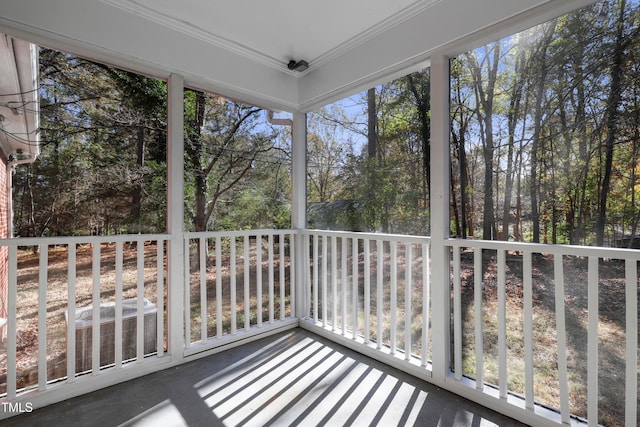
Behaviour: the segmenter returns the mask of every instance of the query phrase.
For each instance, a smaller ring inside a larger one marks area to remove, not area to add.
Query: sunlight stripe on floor
[[[309,351],[317,350],[321,346],[317,342],[310,339],[306,339],[301,342],[284,350],[280,349],[264,358],[263,354],[267,351],[256,352],[225,369],[195,384],[198,394],[204,399],[222,389],[226,390],[233,384],[244,380],[248,377],[254,376],[262,370],[275,369],[283,360],[287,360],[298,352],[302,351],[306,348]]]

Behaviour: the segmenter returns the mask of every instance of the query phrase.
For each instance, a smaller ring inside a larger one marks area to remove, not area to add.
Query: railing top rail
[[[66,236],[44,237],[21,237],[0,239],[0,246],[18,246],[53,245],[96,243],[138,242],[145,241],[166,241],[170,240],[171,236],[167,234],[123,234],[119,235],[93,236]]]
[[[589,257],[590,256],[596,256],[604,258],[621,259],[635,259],[640,261],[640,250],[632,249],[584,246],[555,244],[546,244],[508,241],[494,241],[482,240],[460,239],[447,239],[444,245],[457,248],[470,248],[500,250],[509,250],[536,253],[560,255],[569,255]]]
[[[184,239],[204,238],[221,237],[238,237],[262,235],[262,236],[277,235],[297,234],[298,230],[288,229],[254,229],[250,230],[242,230],[220,231],[184,232]]]
[[[304,229],[306,230],[301,230],[301,233],[309,235],[316,235],[320,236],[325,235],[329,236],[344,237],[363,239],[396,241],[408,243],[429,243],[431,238],[428,236],[406,235],[390,234],[363,232],[337,231],[331,230]]]

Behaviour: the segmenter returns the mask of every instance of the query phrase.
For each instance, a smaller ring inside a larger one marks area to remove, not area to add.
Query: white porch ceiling
[[[312,1],[273,0],[267,1],[188,0],[179,2],[171,0],[104,0],[105,2],[184,33],[282,70],[289,60],[305,60],[315,67],[325,63],[413,15],[443,0],[334,0]]]
[[[434,51],[465,41],[476,45],[537,23],[594,1],[592,0],[292,0],[48,0],[0,0],[0,31],[44,45],[65,50],[115,65],[165,78],[171,73],[181,74],[188,85],[222,94],[273,109],[306,111],[424,65]],[[287,70],[287,62],[291,60],[306,60],[310,66],[307,71],[300,73]]]

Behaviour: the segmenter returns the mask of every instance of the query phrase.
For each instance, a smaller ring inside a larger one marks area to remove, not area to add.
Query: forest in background
[[[466,53],[451,61],[452,145],[452,191],[458,196],[453,199],[452,231],[456,236],[534,242],[613,246],[622,236],[636,236],[640,214],[638,171],[640,132],[639,6],[637,1],[607,0]]]
[[[20,236],[97,235],[132,233],[163,233],[166,229],[167,154],[166,131],[167,87],[166,82],[96,63],[54,50],[40,48],[40,73],[41,154],[34,163],[18,166],[14,179],[14,219],[16,234]],[[227,100],[217,95],[186,88],[185,93],[185,229],[193,231],[264,227],[287,228],[289,224],[289,148],[283,130],[266,124],[263,111],[255,107]]]
[[[451,60],[451,236],[523,241],[614,246],[619,238],[636,235],[640,216],[638,173],[640,134],[639,6],[637,1],[607,0],[465,53]],[[14,182],[15,231],[21,236],[165,232],[166,226],[166,83],[42,47],[40,57],[42,153],[34,164],[17,166]],[[309,227],[429,235],[430,184],[430,72],[426,68],[308,113],[308,175]],[[185,91],[185,229],[196,231],[257,228],[288,228],[290,223],[290,129],[268,124],[263,110],[191,88]]]
[[[453,237],[607,246],[626,245],[634,241],[623,237],[636,236],[640,217],[639,185],[640,113],[640,17],[638,1],[607,0],[459,55],[450,61],[450,93],[451,115],[450,232]],[[346,200],[352,204],[338,208],[359,216],[359,221],[342,221],[371,230],[396,233],[429,234],[429,143],[429,73],[426,69],[376,87],[311,115],[311,121],[322,120],[336,125],[358,142],[345,145],[330,140],[320,151],[318,141],[309,140],[310,158],[317,152],[336,152],[335,145],[346,152],[340,161],[326,167],[325,179],[310,189],[311,200],[327,201]],[[333,110],[341,105],[348,114],[343,118]]]

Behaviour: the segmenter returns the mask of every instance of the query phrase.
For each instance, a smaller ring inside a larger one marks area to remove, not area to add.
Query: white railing
[[[430,287],[429,261],[430,238],[312,230],[304,230],[306,284],[302,289],[306,297],[299,324],[340,343],[426,379],[435,371],[443,372],[445,380],[441,385],[494,409],[535,425],[546,425],[550,423],[594,426],[603,420],[612,425],[636,425],[638,399],[638,285],[637,264],[640,260],[640,252],[632,250],[450,239],[443,243],[449,252],[449,288],[451,310],[437,310],[447,316],[442,323],[451,325],[451,334],[438,334],[444,341],[435,343],[431,334]],[[434,367],[430,350],[434,345],[450,349],[450,364]],[[617,294],[616,307],[599,307],[599,301],[611,303],[611,292]]]
[[[593,427],[603,420],[612,425],[636,425],[638,421],[638,266],[640,251],[620,249],[463,240],[449,240],[444,244],[451,249],[452,300],[453,314],[453,366],[455,382],[468,382],[469,378],[478,392],[496,394],[499,400],[521,404],[526,412],[537,413],[544,407],[551,407],[564,425],[576,420],[571,415],[577,413]]]
[[[427,372],[430,358],[430,315],[429,266],[429,237],[424,237],[312,230],[306,230],[302,232],[305,237],[307,283],[305,288],[308,304],[305,308],[306,322],[301,323],[318,331],[328,331],[349,340],[376,357],[394,363],[406,364]]]
[[[295,254],[294,245],[296,232],[291,230],[252,230],[248,231],[185,233],[185,284],[185,319],[186,355],[197,353],[233,340],[244,338],[249,334],[257,334],[295,322],[295,304],[296,290],[291,284],[294,276]]]
[[[45,391],[61,383],[70,384],[89,373],[91,378],[109,376],[108,372],[119,371],[124,365],[132,362],[138,364],[154,359],[161,359],[164,354],[166,337],[165,318],[165,244],[168,239],[167,235],[123,235],[103,237],[25,238],[0,240],[0,247],[6,247],[8,254],[8,315],[6,326],[6,356],[0,364],[7,380],[0,391],[5,400],[11,401],[29,391]]]
[[[109,384],[116,376],[121,381],[224,345],[298,324],[380,360],[449,389],[486,406],[535,425],[577,423],[576,414],[593,426],[600,423],[636,425],[638,418],[638,266],[640,251],[632,250],[450,239],[437,243],[426,237],[310,230],[255,230],[184,234],[184,294],[184,318],[169,320],[165,314],[171,302],[166,281],[168,235],[4,239],[0,243],[8,253],[8,316],[6,326],[6,356],[0,363],[6,374],[1,399],[12,402],[56,391],[48,403],[60,398],[59,387],[99,384],[77,388],[85,392]],[[431,284],[430,254],[435,244],[449,254],[449,283]],[[172,358],[166,351],[167,330],[185,332],[184,353]],[[99,318],[108,311],[114,312],[111,331],[100,322],[86,322],[86,317]],[[431,293],[437,290],[452,307],[432,307]],[[433,364],[433,349],[447,349],[446,363]],[[451,332],[432,334],[431,323],[451,325]],[[147,322],[149,305],[155,306],[155,326]],[[127,307],[135,314],[128,318]]]

